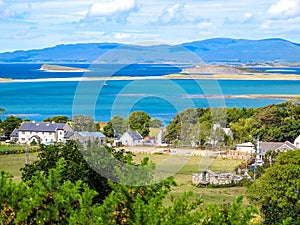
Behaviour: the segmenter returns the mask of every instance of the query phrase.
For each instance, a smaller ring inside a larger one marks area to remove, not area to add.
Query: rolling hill
[[[300,44],[291,42],[287,40],[277,38],[257,40],[238,39],[222,38],[215,38],[211,39],[203,40],[173,46],[169,45],[140,46],[115,43],[87,43],[59,45],[43,49],[38,49],[23,51],[24,50],[0,53],[0,63],[12,63],[16,62],[31,63],[91,63],[98,59],[100,63],[122,63],[135,62],[139,63],[146,62],[189,62],[202,61],[208,63],[238,63],[261,62],[300,62]]]

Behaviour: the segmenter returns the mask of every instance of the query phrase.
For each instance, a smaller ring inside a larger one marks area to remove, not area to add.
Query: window
[[[21,138],[22,141],[25,141],[25,138]]]

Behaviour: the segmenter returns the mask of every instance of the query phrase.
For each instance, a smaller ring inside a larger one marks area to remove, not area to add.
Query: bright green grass
[[[26,149],[26,146],[11,145],[0,145],[0,151],[15,150]]]
[[[25,154],[11,154],[9,155],[0,155],[0,170],[4,170],[8,172],[13,176],[13,180],[16,182],[19,182],[21,178],[21,173],[20,168],[24,167],[25,163]],[[29,153],[29,163],[30,163],[34,162],[37,158],[38,153]]]

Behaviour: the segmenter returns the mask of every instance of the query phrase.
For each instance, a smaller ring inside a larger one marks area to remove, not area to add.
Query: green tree
[[[264,174],[251,185],[247,192],[247,196],[250,202],[257,205],[264,217],[264,224],[278,224],[283,222],[289,220],[291,224],[299,224],[300,218],[300,151],[296,150],[297,151],[289,151],[285,153],[279,153],[279,154],[270,168],[266,169]]]
[[[48,174],[46,176],[41,172],[37,171],[32,178],[26,182],[21,182],[16,184],[9,178],[7,173],[1,172],[0,175],[0,224],[96,224],[98,219],[97,206],[93,204],[93,199],[97,194],[96,192],[88,188],[88,186],[79,180],[73,183],[68,180],[64,180],[63,173],[67,161],[63,159],[60,159],[54,168],[50,169]]]
[[[5,109],[0,107],[0,124],[2,121],[2,115],[4,111],[5,113]]]
[[[103,160],[105,159],[104,155],[105,153],[112,158],[117,160],[121,163],[126,163],[132,159],[123,151],[117,151],[112,148],[107,147],[99,148],[96,143],[92,143],[88,149],[84,149],[79,147],[77,142],[73,141],[69,141],[64,145],[57,144],[55,145],[41,145],[40,147],[41,151],[38,156],[38,160],[31,164],[26,165],[22,170],[22,179],[25,181],[31,180],[34,175],[37,171],[41,171],[46,175],[49,173],[50,169],[55,168],[57,162],[60,158],[64,158],[66,161],[65,168],[62,174],[64,180],[69,180],[73,182],[80,180],[89,185],[90,188],[95,190],[99,194],[97,197],[98,201],[103,200],[111,190],[107,182],[107,178],[102,176],[93,168],[93,164],[102,165],[97,169],[101,170],[114,171],[114,164],[108,162],[106,165]]]
[[[252,134],[254,121],[253,118],[249,118],[243,119],[244,118],[240,119],[237,122],[233,123],[230,124],[230,127],[233,133],[234,139],[237,143],[240,143],[249,141],[253,141],[253,137]]]
[[[48,122],[63,123],[67,123],[69,120],[70,119],[66,116],[55,116],[51,118],[50,117],[43,120],[43,122]]]
[[[114,137],[115,135],[113,127],[111,122],[108,122],[106,126],[103,128],[103,132],[106,137]]]
[[[5,135],[5,136],[9,137],[11,133],[12,133],[14,129],[19,128],[22,122],[22,119],[21,118],[17,118],[13,116],[8,116],[1,124],[1,128],[2,128]]]
[[[142,111],[137,111],[131,113],[128,118],[128,122],[132,131],[137,131],[144,137],[150,134],[150,129],[149,128],[151,119],[149,115],[146,113]]]
[[[82,115],[74,115],[72,120],[73,122],[72,126],[74,131],[88,131],[93,132],[97,131],[97,129],[95,125],[94,121],[92,117],[87,115],[88,116]]]
[[[150,127],[155,128],[162,128],[164,125],[162,120],[156,118],[152,118],[150,122]]]
[[[127,128],[127,123],[125,119],[121,116],[116,116],[112,117],[110,121],[112,125],[112,127],[116,136],[121,136],[126,132]]]
[[[182,127],[180,116],[177,114],[173,120],[170,123],[167,127],[166,129],[167,133],[165,137],[166,142],[170,144],[174,143],[175,140],[178,140],[181,134],[181,125]]]

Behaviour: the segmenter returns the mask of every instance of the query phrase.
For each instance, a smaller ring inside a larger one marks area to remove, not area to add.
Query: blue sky
[[[133,43],[151,41],[173,44],[218,37],[257,39],[277,37],[300,43],[300,0],[206,0],[190,0],[182,1],[160,0],[66,0],[0,0],[0,52],[13,51],[19,49],[35,49],[53,46],[59,44],[86,42],[108,42]]]

